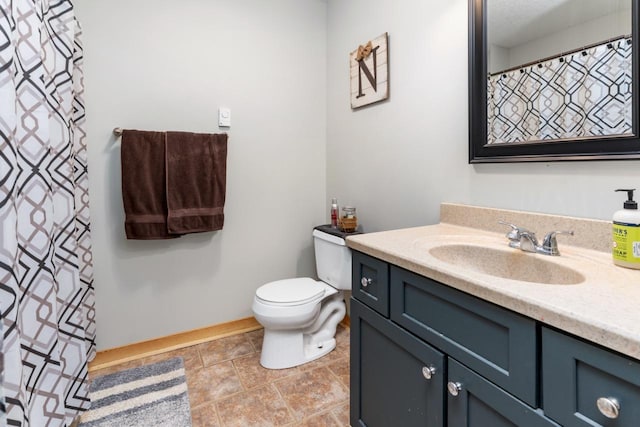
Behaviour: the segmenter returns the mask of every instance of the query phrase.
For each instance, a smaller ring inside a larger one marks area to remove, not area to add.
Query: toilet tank
[[[344,239],[318,230],[314,229],[313,233],[315,253],[316,266],[319,279],[337,289],[344,290],[351,290],[351,277],[352,259],[350,249],[347,247]]]

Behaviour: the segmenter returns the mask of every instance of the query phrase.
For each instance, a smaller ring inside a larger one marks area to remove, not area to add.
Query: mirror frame
[[[640,0],[632,0],[632,134],[627,136],[592,138],[577,140],[559,140],[555,142],[538,142],[507,145],[508,144],[487,145],[487,92],[486,88],[487,70],[487,26],[486,1],[492,0],[469,0],[469,163],[539,162],[597,160],[621,160],[640,159],[640,137],[638,133],[640,122],[639,85],[639,27],[638,4]]]

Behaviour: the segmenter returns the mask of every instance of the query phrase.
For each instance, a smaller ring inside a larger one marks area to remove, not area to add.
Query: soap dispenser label
[[[616,222],[613,222],[613,258],[616,260],[640,264],[640,225],[625,224]]]

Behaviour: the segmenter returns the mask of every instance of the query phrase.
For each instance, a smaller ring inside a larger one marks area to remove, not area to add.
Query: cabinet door
[[[542,328],[542,337],[543,407],[547,415],[567,427],[605,426],[610,427],[640,427],[640,362],[614,353],[547,328]]]
[[[424,343],[351,297],[351,425],[355,427],[382,427],[399,426],[406,427],[419,426],[440,427],[444,426],[445,367],[443,354]]]
[[[384,316],[389,318],[389,266],[386,262],[356,251],[352,251],[352,295],[368,306]]]
[[[396,323],[445,353],[464,364],[533,407],[537,407],[537,374],[538,370],[537,349],[538,342],[535,321],[498,306],[406,270],[392,266],[390,272],[390,318]]]
[[[446,386],[449,390],[448,401],[448,427],[549,427],[558,425],[544,416],[541,412],[535,410],[516,398],[480,376],[453,359],[449,358],[448,363],[448,376],[449,382]]]

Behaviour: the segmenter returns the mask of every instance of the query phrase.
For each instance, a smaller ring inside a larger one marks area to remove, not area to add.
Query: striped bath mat
[[[184,366],[182,357],[139,367],[95,378],[90,385],[91,409],[83,414],[80,421],[80,427],[147,427],[152,426],[191,427],[191,420]]]

